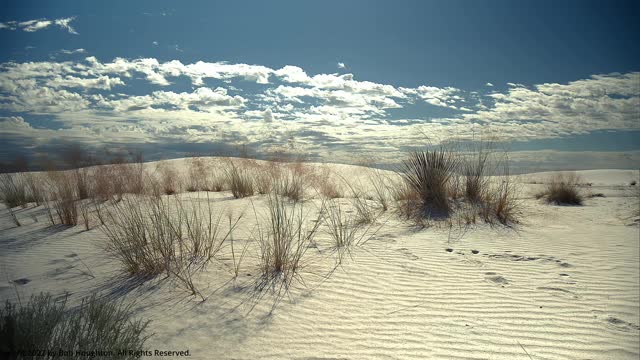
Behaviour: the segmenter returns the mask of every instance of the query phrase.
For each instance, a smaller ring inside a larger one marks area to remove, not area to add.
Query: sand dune
[[[73,302],[97,290],[107,298],[135,301],[136,314],[151,319],[152,336],[147,344],[150,348],[189,350],[195,359],[210,359],[637,359],[640,354],[640,235],[634,211],[639,205],[628,184],[639,176],[638,171],[598,170],[577,172],[584,180],[606,193],[606,197],[589,198],[582,207],[550,206],[529,196],[549,174],[541,173],[518,176],[522,183],[523,223],[513,228],[478,225],[467,228],[437,226],[421,230],[389,213],[379,217],[380,229],[365,245],[356,248],[335,268],[336,253],[327,246],[328,236],[321,231],[316,246],[308,251],[306,268],[301,272],[307,286],[298,284],[277,303],[271,294],[256,294],[254,287],[258,265],[256,248],[250,248],[238,281],[231,281],[228,249],[196,279],[208,297],[203,303],[176,288],[176,284],[161,276],[143,281],[121,277],[116,262],[104,255],[105,236],[97,227],[85,232],[83,227],[50,227],[41,208],[18,209],[16,214],[24,226],[14,227],[4,206],[0,213],[0,263],[4,278],[0,290],[0,300],[12,300],[45,290],[57,295],[69,292]],[[259,213],[266,207],[263,194],[236,200],[226,192],[210,194],[214,208],[252,214],[244,218],[237,239],[244,242],[256,221],[252,207]],[[353,181],[363,168],[344,165],[329,165],[333,171]],[[185,201],[200,201],[204,193],[187,193],[180,195]],[[184,165],[182,160],[174,160],[176,166]],[[310,210],[316,200],[308,200]]]

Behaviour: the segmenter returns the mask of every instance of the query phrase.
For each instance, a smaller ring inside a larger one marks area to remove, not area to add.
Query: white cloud
[[[119,77],[100,76],[96,78],[80,78],[73,76],[68,76],[64,78],[60,77],[54,78],[46,82],[47,85],[54,88],[62,87],[79,88],[95,89],[110,90],[112,87],[125,84]]]
[[[68,17],[70,18],[66,18],[58,19],[54,20],[55,25],[56,25],[65,29],[70,33],[73,34],[79,34],[70,26],[70,22],[74,20],[76,18],[74,17]]]
[[[35,32],[50,27],[52,24],[66,30],[73,35],[78,33],[72,28],[70,24],[76,17],[70,17],[68,18],[63,18],[50,20],[48,19],[38,19],[19,22],[15,21],[11,21],[4,23],[0,23],[0,29],[17,30],[21,30],[27,32]]]
[[[490,82],[488,82],[487,81],[486,86],[491,87],[493,87],[495,85]]]
[[[345,63],[341,62],[339,62],[338,61],[337,66],[340,69],[344,69],[346,67]]]
[[[53,21],[47,20],[29,20],[31,21],[27,21],[18,23],[18,26],[22,28],[24,31],[29,32],[34,32],[45,28],[49,26],[53,23]]]
[[[79,49],[70,50],[62,49],[59,51],[60,53],[69,55],[74,54],[82,54],[86,53],[86,50],[82,48],[77,48]]]
[[[440,88],[432,86],[426,86],[422,85],[417,88],[400,88],[401,91],[407,94],[414,95],[428,103],[435,106],[457,109],[455,105],[457,100],[462,99],[457,95],[461,90],[452,87]]]
[[[267,123],[272,123],[274,118],[271,108],[267,108],[263,113],[263,120]]]

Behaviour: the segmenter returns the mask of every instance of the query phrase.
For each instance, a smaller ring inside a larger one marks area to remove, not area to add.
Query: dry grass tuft
[[[8,174],[4,173],[0,175],[0,196],[3,202],[10,208],[21,206],[25,206],[28,202],[28,195],[24,180],[20,178],[20,174]]]
[[[323,166],[322,170],[315,177],[315,182],[317,191],[326,199],[333,199],[345,197],[341,190],[337,185],[331,170],[329,167]]]
[[[583,197],[579,188],[581,180],[577,174],[573,173],[558,173],[550,178],[547,183],[542,195],[546,202],[561,205],[582,205],[583,201]]]
[[[229,159],[226,170],[227,182],[235,199],[251,196],[254,194],[254,179],[248,169],[242,164],[238,165]]]
[[[144,344],[148,337],[143,335],[149,322],[133,319],[131,308],[120,303],[101,300],[95,295],[83,300],[78,308],[71,310],[67,305],[66,297],[60,301],[47,294],[32,296],[26,304],[15,305],[8,301],[0,311],[0,351],[10,359],[21,359],[17,351],[33,351],[39,349],[63,349],[71,354],[76,354],[76,351],[84,351],[88,353],[93,350],[111,351],[115,354],[124,349],[134,352],[144,350]],[[125,359],[136,359],[137,357],[132,354],[119,357]],[[45,358],[51,358],[48,354]]]
[[[179,191],[178,176],[175,170],[169,163],[165,161],[161,161],[157,166],[157,171],[160,177],[160,191],[166,195],[171,195],[175,194]]]
[[[302,265],[301,260],[319,229],[323,215],[320,210],[317,217],[310,227],[307,226],[307,221],[303,203],[294,201],[290,203],[278,195],[271,193],[268,197],[268,214],[264,221],[267,225],[263,225],[259,222],[254,235],[260,245],[262,281],[259,286],[263,287],[275,280],[281,280],[283,285],[287,288],[295,278],[301,279],[298,275]]]
[[[74,180],[76,180],[75,174],[66,172],[49,172],[50,187],[52,191],[53,207],[61,224],[73,226],[78,224],[78,206],[76,192],[78,187]]]
[[[214,258],[226,240],[230,237],[240,218],[236,219],[225,232],[221,226],[222,212],[214,214],[207,196],[205,207],[200,200],[191,206],[185,205],[178,197],[158,198],[147,198],[121,201],[105,212],[105,225],[101,228],[105,233],[109,241],[107,250],[121,262],[128,273],[138,275],[156,275],[163,272],[176,278],[180,284],[193,294],[202,296],[195,286],[193,276]]]

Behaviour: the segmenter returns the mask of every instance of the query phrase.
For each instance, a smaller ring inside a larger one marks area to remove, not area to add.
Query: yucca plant
[[[424,215],[448,215],[450,210],[449,197],[449,182],[458,164],[458,160],[453,153],[443,148],[430,151],[414,152],[410,153],[409,158],[403,162],[403,170],[402,174],[407,184],[419,195],[420,207],[419,211]]]

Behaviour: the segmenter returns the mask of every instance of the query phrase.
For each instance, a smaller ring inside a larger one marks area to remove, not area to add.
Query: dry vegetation
[[[194,295],[201,295],[194,284],[193,276],[211,261],[231,235],[240,218],[231,221],[229,229],[223,229],[221,221],[225,212],[213,213],[208,197],[204,207],[200,201],[187,205],[177,197],[151,197],[132,200],[125,200],[115,204],[105,212],[105,225],[101,228],[109,240],[107,250],[120,261],[127,272],[133,275],[156,275],[164,272],[169,276],[173,276]]]
[[[536,198],[543,199],[548,203],[559,205],[582,205],[584,198],[580,190],[581,179],[574,173],[558,173],[548,179],[548,180],[543,191],[537,194],[536,193]]]
[[[236,199],[254,195],[254,178],[246,166],[238,165],[231,160],[227,164],[227,168],[225,169],[227,178],[227,182],[233,195]]]
[[[320,211],[310,227],[308,227],[308,214],[305,210],[303,203],[294,201],[290,202],[276,194],[268,194],[267,207],[268,214],[258,223],[254,237],[260,246],[262,281],[259,286],[264,288],[278,280],[286,289],[293,280],[299,278],[299,271],[302,266],[302,258],[316,235],[322,219],[322,211]]]
[[[457,214],[459,221],[468,224],[476,223],[480,219],[489,224],[498,223],[508,225],[519,222],[520,210],[520,203],[517,199],[519,188],[510,176],[508,158],[505,153],[496,152],[492,143],[479,142],[469,151],[458,153],[442,147],[428,151],[410,153],[409,158],[403,162],[401,174],[404,182],[395,184],[390,193],[398,205],[398,211],[404,216],[425,227],[433,219],[447,219],[451,221],[452,215]]]
[[[14,359],[23,357],[17,355],[18,351],[34,351],[38,349],[45,349],[41,359],[63,358],[67,359],[76,358],[76,351],[112,351],[116,354],[123,349],[134,351],[144,350],[144,344],[148,337],[144,335],[148,322],[134,319],[129,306],[98,299],[95,295],[85,299],[77,309],[70,309],[65,298],[57,301],[50,294],[41,294],[33,297],[25,304],[12,304],[8,300],[0,311],[0,353]],[[57,349],[69,350],[69,355],[61,356]],[[117,358],[130,359],[137,359],[131,354]],[[46,349],[53,350],[50,354]]]

